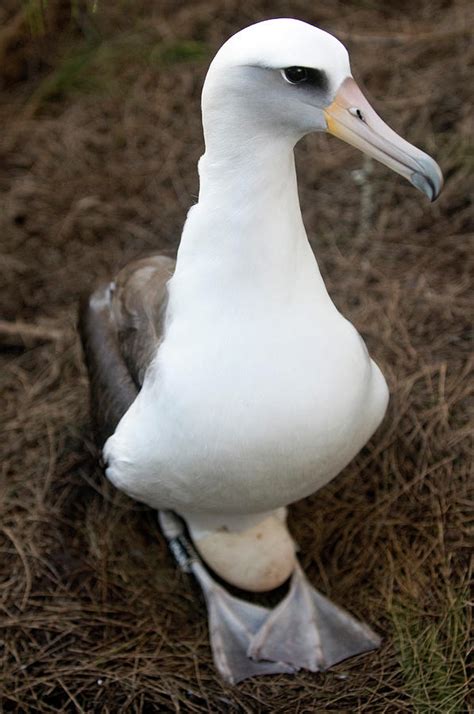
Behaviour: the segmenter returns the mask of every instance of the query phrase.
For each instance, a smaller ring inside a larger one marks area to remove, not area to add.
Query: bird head
[[[203,89],[203,111],[205,132],[213,122],[219,122],[230,134],[241,131],[242,136],[256,135],[280,137],[295,143],[303,136],[312,132],[328,132],[349,143],[403,176],[432,200],[439,195],[443,182],[441,170],[431,157],[403,139],[378,116],[352,77],[348,52],[342,43],[330,34],[309,24],[293,19],[274,19],[255,24],[235,34],[221,48],[211,64]]]

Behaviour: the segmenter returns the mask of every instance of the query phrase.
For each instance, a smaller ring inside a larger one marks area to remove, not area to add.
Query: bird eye
[[[283,74],[285,78],[289,83],[294,84],[298,84],[307,81],[308,77],[308,70],[304,67],[293,66],[295,67],[290,67],[283,70]]]
[[[328,88],[328,78],[324,71],[314,68],[297,66],[293,66],[281,70],[281,73],[287,82],[294,85],[298,85],[303,84],[319,91],[326,91]]]

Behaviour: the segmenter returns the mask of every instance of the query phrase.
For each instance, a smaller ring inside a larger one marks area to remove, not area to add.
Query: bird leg
[[[297,562],[288,593],[280,603],[272,609],[253,604],[231,595],[212,578],[185,534],[182,521],[169,511],[159,511],[159,522],[173,554],[182,570],[193,573],[203,592],[208,612],[210,640],[215,666],[226,681],[236,683],[252,676],[275,673],[294,673],[302,668],[315,672],[325,670],[334,664],[348,658],[378,648],[381,639],[367,626],[359,622],[343,609],[332,603],[311,586]]]
[[[158,515],[160,526],[167,540],[171,551],[183,572],[192,572],[201,587],[205,598],[208,614],[210,640],[215,666],[223,678],[230,683],[234,684],[253,676],[276,673],[293,673],[297,670],[292,665],[277,661],[255,661],[248,657],[247,653],[253,638],[272,612],[267,608],[252,604],[231,595],[211,577],[184,532],[182,522],[171,511],[160,511]]]

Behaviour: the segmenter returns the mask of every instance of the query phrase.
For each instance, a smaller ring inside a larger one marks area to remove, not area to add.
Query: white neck
[[[259,137],[242,143],[235,149],[207,148],[199,164],[200,185],[199,202],[193,212],[201,215],[208,232],[206,236],[201,234],[201,249],[210,251],[214,257],[226,262],[234,269],[240,265],[253,274],[253,279],[276,278],[276,271],[290,270],[295,255],[307,241],[299,205],[293,149],[287,142],[269,141]],[[188,231],[184,230],[183,239],[188,240]]]
[[[212,131],[205,125],[206,152],[199,161],[200,190],[198,203],[190,210],[182,235],[175,275],[170,284],[170,313],[176,316],[188,305],[201,301],[221,312],[228,308],[233,312],[247,308],[251,310],[292,302],[296,294],[311,293],[311,299],[327,303],[329,298],[307,239],[299,205],[293,148],[295,142],[288,137],[277,138],[251,129],[244,121],[231,127],[228,122],[213,122]]]

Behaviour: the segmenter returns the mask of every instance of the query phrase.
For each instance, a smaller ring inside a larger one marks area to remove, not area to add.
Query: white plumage
[[[299,206],[293,152],[294,144],[307,130],[308,119],[293,121],[291,89],[284,85],[279,74],[262,86],[260,71],[269,66],[306,65],[324,68],[335,88],[350,71],[346,51],[334,37],[297,21],[281,20],[256,25],[235,36],[221,49],[210,68],[203,95],[206,152],[199,162],[200,188],[198,204],[191,209],[183,231],[175,273],[170,282],[165,335],[139,395],[106,445],[107,475],[119,488],[157,508],[173,508],[192,522],[192,514],[212,514],[213,525],[226,526],[226,514],[262,514],[314,492],[336,475],[366,443],[383,417],[387,402],[387,385],[352,325],[338,312],[327,293],[305,231]],[[250,63],[263,65],[257,76],[249,76],[245,102],[242,95]],[[311,108],[315,127],[323,124],[323,114]],[[281,117],[265,115],[279,101]]]

